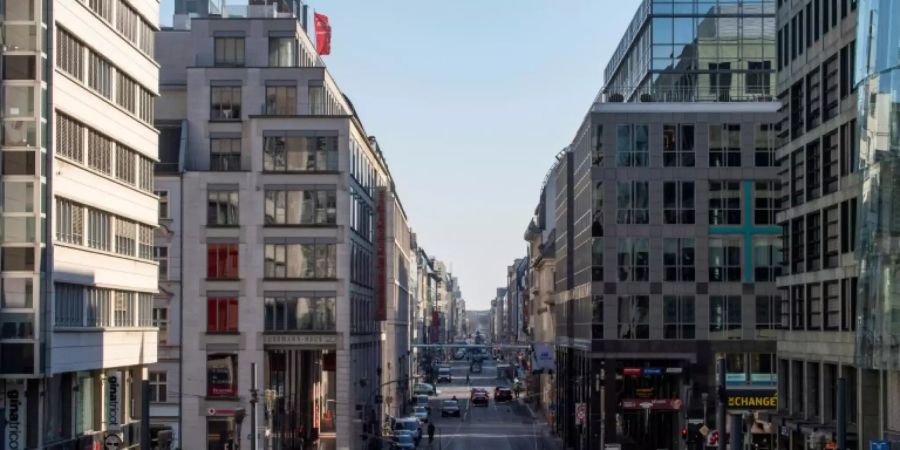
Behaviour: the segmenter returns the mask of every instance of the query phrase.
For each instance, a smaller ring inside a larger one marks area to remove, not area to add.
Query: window
[[[819,211],[806,215],[806,271],[815,271],[821,269],[821,240],[822,236],[821,231],[821,216]]]
[[[768,60],[762,61],[748,61],[748,70],[745,76],[745,80],[746,84],[745,89],[748,94],[769,94],[771,89],[771,84],[772,62]]]
[[[335,316],[335,297],[265,297],[265,331],[335,331],[336,327]]]
[[[231,244],[207,244],[207,279],[239,279],[238,264],[238,259],[239,253],[238,244],[235,243]]]
[[[754,280],[757,282],[774,282],[778,276],[781,276],[783,260],[782,249],[782,242],[780,236],[769,235],[771,236],[753,236],[753,244]]]
[[[627,181],[618,183],[618,196],[617,223],[622,224],[649,224],[649,201],[648,182],[644,181]]]
[[[214,66],[239,67],[243,67],[245,63],[245,43],[243,37],[216,37],[214,44]]]
[[[592,277],[592,281],[603,281],[603,239],[599,237],[594,237],[590,240],[592,245],[591,252],[591,257],[592,265],[591,269]]]
[[[741,263],[740,259],[741,247],[740,240],[736,238],[732,239],[709,239],[709,282],[741,282]]]
[[[665,167],[694,167],[695,163],[694,147],[695,139],[695,130],[694,125],[663,125],[663,162]]]
[[[295,50],[297,43],[295,38],[289,37],[269,37],[269,66],[274,67],[291,67],[295,66]]]
[[[287,225],[336,224],[336,190],[285,190],[267,189],[265,195],[265,225]]]
[[[80,205],[74,203],[66,199],[56,198],[56,239],[61,242],[82,245],[83,241],[84,227],[84,208]]]
[[[765,295],[761,296],[756,296],[756,329],[775,329],[780,328],[782,314],[781,311],[782,300],[780,296],[774,296]]]
[[[710,296],[709,299],[709,320],[710,332],[720,332],[730,330],[740,330],[742,326],[741,315],[741,296]]]
[[[210,88],[211,95],[210,108],[210,116],[211,120],[241,120],[242,91],[241,87],[225,86],[214,86]]]
[[[78,80],[83,80],[84,76],[84,48],[83,44],[68,32],[62,28],[57,27],[57,44],[56,65],[62,70]]]
[[[164,246],[154,246],[154,259],[158,265],[158,276],[159,280],[168,280],[168,247]]]
[[[208,191],[208,204],[207,225],[212,226],[235,226],[239,225],[239,197],[237,191]]]
[[[618,240],[618,281],[649,281],[649,240],[645,238],[622,238]]]
[[[118,0],[116,12],[116,29],[123,34],[126,39],[133,43],[137,43],[137,32],[138,14],[122,0]]]
[[[739,225],[742,223],[741,216],[741,190],[739,181],[709,181],[709,225]]]
[[[806,130],[809,131],[817,127],[820,123],[821,118],[820,79],[820,72],[817,68],[810,71],[806,78]]]
[[[211,297],[207,299],[207,333],[232,333],[238,331],[238,299],[235,297]]]
[[[163,403],[168,401],[167,392],[167,372],[150,371],[149,374],[150,396],[150,402]]]
[[[603,150],[603,125],[597,125],[596,132],[593,138],[594,140],[594,146],[592,158],[592,165],[598,167],[602,166],[602,162],[604,157]]]
[[[114,326],[119,327],[132,327],[135,325],[134,320],[134,292],[121,291],[117,290],[114,293],[113,314]]]
[[[824,232],[824,257],[823,268],[835,268],[839,266],[840,244],[840,225],[839,206],[835,205],[823,210]]]
[[[264,170],[279,172],[338,171],[338,156],[337,152],[338,142],[337,136],[272,136],[264,138]]]
[[[841,302],[842,306],[841,311],[841,331],[856,331],[856,325],[857,291],[858,278],[854,277],[841,280],[841,288],[842,294]]]
[[[823,73],[824,120],[828,120],[837,116],[839,109],[839,97],[840,81],[839,74],[838,55],[836,54],[825,62],[822,69]]]
[[[691,282],[695,280],[695,273],[694,258],[695,252],[694,239],[688,238],[665,238],[663,241],[663,253],[664,281],[678,281]]]
[[[241,139],[237,138],[212,138],[210,141],[210,171],[237,171],[241,170]]]
[[[856,120],[854,119],[840,126],[840,154],[841,176],[845,176],[857,171],[858,167],[858,141],[856,137],[857,132],[856,127]]]
[[[604,234],[604,228],[603,207],[604,202],[603,183],[599,182],[594,185],[593,194],[592,226],[591,233],[591,237],[602,237]]]
[[[616,165],[620,167],[647,167],[649,159],[648,125],[619,125],[617,129]]]
[[[141,224],[138,224],[139,241],[138,244],[138,257],[144,259],[149,260],[153,260],[154,227]]]
[[[297,99],[296,92],[297,90],[295,86],[266,86],[266,115],[295,115],[297,112]]]
[[[780,209],[781,188],[779,181],[758,181],[754,183],[754,224],[759,225],[776,225],[776,216]]]
[[[2,55],[3,80],[35,80],[37,72],[36,69],[37,60],[36,56],[28,55]]]
[[[79,163],[83,162],[83,146],[84,126],[80,123],[61,113],[57,113],[56,118],[56,154]]]
[[[663,220],[665,224],[695,224],[694,186],[694,182],[683,181],[664,182],[663,187]]]
[[[36,175],[35,164],[35,151],[19,151],[7,150],[2,152],[2,163],[0,163],[3,175]]]
[[[695,335],[695,304],[693,296],[663,296],[663,309],[664,339],[694,339]]]
[[[143,52],[152,58],[155,54],[154,31],[151,25],[143,19],[140,19],[138,24],[139,32],[139,47]]]
[[[821,330],[823,317],[822,312],[822,285],[818,283],[814,283],[806,286],[807,292],[807,330]]]
[[[100,250],[107,251],[111,251],[111,245],[112,215],[106,212],[88,208],[88,246]]]
[[[237,397],[238,393],[238,386],[237,382],[238,376],[237,354],[207,354],[207,397]],[[227,448],[224,444],[231,441],[235,436],[233,428],[230,433],[230,438],[225,440],[220,447],[209,447],[223,449]],[[221,435],[216,433],[217,437]],[[209,430],[212,431],[211,425]]]
[[[265,277],[273,279],[327,279],[336,277],[336,244],[265,244]]]
[[[87,306],[86,323],[86,327],[107,327],[111,325],[110,322],[111,313],[110,304],[112,296],[112,290],[103,288],[97,288],[89,285],[86,289]]]
[[[822,144],[822,190],[825,195],[836,192],[839,188],[839,157],[840,159],[838,132],[836,131],[823,137]]]
[[[84,298],[84,290],[83,286],[73,284],[55,283],[54,288],[55,306],[54,310],[55,316],[55,325],[62,327],[83,327]]]
[[[115,244],[116,242],[115,252],[122,255],[131,256],[135,256],[135,251],[137,236],[136,223],[126,219],[115,217]]]
[[[777,166],[776,155],[776,133],[774,124],[760,124],[757,130],[754,141],[755,143],[755,167],[773,167]]]
[[[649,339],[649,296],[641,295],[633,296],[622,296],[618,298],[618,339]]]
[[[824,330],[839,330],[841,325],[841,291],[839,282],[835,280],[828,281],[823,284],[824,296]]]
[[[161,191],[157,190],[155,193],[159,199],[159,210],[158,214],[160,219],[170,219],[169,198],[169,191]]]
[[[709,167],[741,167],[740,125],[736,124],[723,124],[709,126]]]
[[[98,171],[106,175],[112,175],[112,157],[113,141],[107,137],[99,133],[92,129],[88,129],[88,166],[93,169]]]
[[[841,202],[841,249],[842,253],[851,253],[855,251],[857,223],[857,199],[854,198],[849,200]]]
[[[820,197],[821,193],[821,173],[820,169],[821,163],[821,155],[818,140],[809,143],[806,147],[806,160],[805,164],[806,170],[806,202],[814,199]]]
[[[88,60],[88,86],[106,99],[112,100],[112,85],[113,67],[109,61],[90,50]]]
[[[168,307],[152,307],[152,317],[151,326],[157,328],[159,337],[160,343],[165,344],[166,342],[168,326]]]
[[[154,170],[155,162],[152,160],[143,156],[138,156],[138,168],[139,182],[138,187],[145,192],[153,192],[154,184]]]
[[[116,153],[116,178],[131,185],[135,185],[136,179],[136,167],[137,153],[121,144],[117,144]]]
[[[120,71],[116,71],[116,85],[117,87],[116,104],[128,111],[134,114],[137,114],[137,102],[136,98],[138,85],[135,81]]]
[[[138,118],[149,124],[154,124],[155,102],[156,95],[138,84],[137,89],[139,107],[136,113]]]
[[[112,23],[113,12],[112,0],[87,0],[87,3],[91,10],[92,10],[100,16],[107,22]]]

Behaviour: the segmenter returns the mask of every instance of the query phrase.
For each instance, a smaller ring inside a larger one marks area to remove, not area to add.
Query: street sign
[[[878,440],[872,440],[874,441],[870,441],[870,450],[890,450],[890,444],[888,441]]]
[[[578,403],[576,406],[576,416],[577,422],[582,423],[584,423],[586,419],[586,404],[584,403]]]
[[[707,436],[707,446],[716,446],[718,445],[719,437],[719,432],[716,430],[712,430]]]
[[[653,404],[654,403],[647,401],[649,402],[643,402],[638,405],[643,409],[648,409],[652,408]]]
[[[705,437],[709,434],[710,430],[704,423],[698,430],[701,435]]]
[[[104,440],[104,446],[105,450],[119,450],[122,445],[122,439],[116,434],[108,434]]]

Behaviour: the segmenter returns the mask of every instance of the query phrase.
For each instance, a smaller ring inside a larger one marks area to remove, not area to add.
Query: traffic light
[[[688,430],[686,427],[682,427],[684,428],[681,428],[681,436],[682,440],[687,441],[689,434],[688,435]]]

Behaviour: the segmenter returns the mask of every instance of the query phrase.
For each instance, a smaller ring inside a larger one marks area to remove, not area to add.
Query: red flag
[[[316,34],[316,48],[319,55],[329,55],[331,47],[331,29],[328,18],[325,14],[315,13],[314,18]]]

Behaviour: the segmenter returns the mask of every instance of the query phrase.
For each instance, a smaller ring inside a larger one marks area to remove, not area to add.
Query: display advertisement
[[[6,426],[4,440],[6,450],[18,450],[26,448],[26,416],[25,386],[24,382],[19,382],[7,381],[5,392],[5,414]]]
[[[545,373],[552,373],[555,369],[555,362],[554,358],[555,354],[555,346],[551,343],[534,343],[532,346],[532,374]]]
[[[105,394],[107,431],[116,432],[121,430],[123,382],[122,372],[115,370],[107,371],[105,386],[106,390]]]

